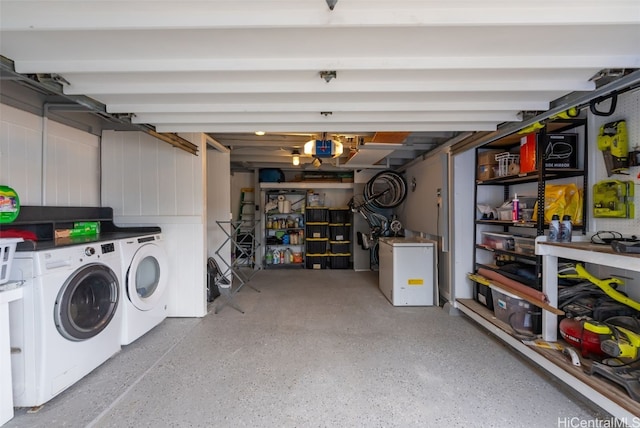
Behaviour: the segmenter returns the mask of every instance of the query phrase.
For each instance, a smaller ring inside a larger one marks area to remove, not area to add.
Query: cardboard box
[[[564,169],[577,169],[577,134],[573,133],[563,133],[561,134],[547,134],[547,143],[544,149],[543,155],[545,160],[545,168]],[[537,170],[536,159],[536,153],[539,145],[538,140],[538,134],[530,134],[521,138],[520,149],[520,173],[532,172]]]
[[[573,133],[564,133],[562,134],[548,134],[546,139],[548,139],[544,154],[545,164],[545,168],[556,168],[577,169],[577,134]]]
[[[477,154],[477,165],[497,165],[498,161],[496,160],[495,155],[504,151],[502,150],[479,150]]]
[[[495,172],[497,168],[497,164],[480,164],[478,165],[477,176],[477,180],[482,181],[488,180],[495,177]]]

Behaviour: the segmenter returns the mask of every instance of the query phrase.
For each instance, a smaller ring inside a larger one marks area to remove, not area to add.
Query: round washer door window
[[[137,250],[128,269],[126,280],[126,286],[128,298],[137,309],[144,311],[154,309],[157,305],[165,292],[166,284],[166,257],[164,252],[159,246],[152,244],[145,244]]]
[[[115,314],[119,300],[119,286],[116,274],[107,266],[100,264],[89,264],[75,271],[67,280],[58,294],[54,308],[54,316],[57,329],[65,338],[74,341],[81,341],[94,337],[107,327]]]

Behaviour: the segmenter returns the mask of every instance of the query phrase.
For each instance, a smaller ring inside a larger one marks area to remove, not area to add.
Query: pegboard
[[[635,215],[633,219],[610,218],[593,218],[592,203],[593,199],[592,188],[588,191],[587,199],[590,222],[590,234],[600,230],[617,231],[626,236],[636,235],[640,236],[640,177],[640,167],[636,166],[629,169],[631,175],[614,174],[608,178],[602,154],[597,147],[597,138],[600,126],[606,123],[622,120],[626,120],[630,151],[640,145],[640,89],[624,93],[618,96],[617,105],[614,113],[610,116],[598,116],[588,112],[589,132],[589,156],[590,162],[589,180],[590,186],[602,180],[613,179],[625,181],[630,180],[634,182],[634,191]],[[599,110],[607,111],[609,107],[609,100],[598,106]]]

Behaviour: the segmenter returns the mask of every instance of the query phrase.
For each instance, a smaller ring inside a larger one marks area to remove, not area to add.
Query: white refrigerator
[[[405,238],[379,238],[379,288],[393,306],[434,306],[435,296],[437,288],[435,271],[436,257],[436,242],[419,237]]]

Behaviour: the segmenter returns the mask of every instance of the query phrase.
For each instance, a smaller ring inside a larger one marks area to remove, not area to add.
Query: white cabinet
[[[23,288],[8,288],[15,284],[7,284],[3,287],[6,291],[0,290],[0,426],[14,417],[13,407],[13,394],[12,387],[11,350],[9,334],[9,303],[23,298]]]
[[[437,287],[434,271],[435,261],[435,242],[420,238],[379,238],[379,289],[394,306],[434,306],[435,295]]]

